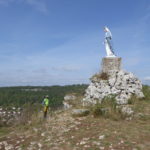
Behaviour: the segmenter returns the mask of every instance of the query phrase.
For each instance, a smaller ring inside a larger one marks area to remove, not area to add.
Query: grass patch
[[[128,101],[128,104],[131,105],[135,104],[136,101],[139,100],[134,94]]]
[[[94,117],[99,117],[101,116],[105,118],[110,118],[114,120],[118,120],[120,117],[120,115],[118,115],[119,111],[118,111],[116,102],[115,97],[115,95],[111,95],[106,97],[101,101],[103,102],[99,103],[95,104],[97,105],[92,106],[91,111]]]
[[[145,100],[150,102],[150,86],[146,85],[143,85],[143,90],[142,88],[145,98]]]
[[[0,127],[0,137],[5,136],[11,132],[12,131],[11,128],[5,127]]]

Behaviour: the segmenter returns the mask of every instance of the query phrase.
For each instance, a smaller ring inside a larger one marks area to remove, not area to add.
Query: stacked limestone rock
[[[4,108],[0,107],[0,126],[7,125],[11,125],[16,123],[16,121],[20,118],[21,114],[21,108],[19,107],[20,108],[12,107],[8,109],[9,108]]]
[[[86,90],[85,98],[83,100],[84,105],[89,105],[97,103],[98,100],[101,104],[101,102],[105,96],[115,95],[116,100],[117,104],[127,104],[132,95],[134,95],[138,97],[139,98],[143,98],[144,96],[142,90],[142,84],[138,78],[136,77],[131,73],[124,71],[120,69],[121,61],[121,60],[122,59],[114,57],[116,58],[104,58],[102,64],[102,69],[101,73],[95,75],[91,78],[91,82],[89,86]]]

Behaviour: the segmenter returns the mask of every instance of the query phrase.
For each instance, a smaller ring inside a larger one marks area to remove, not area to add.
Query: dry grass
[[[116,95],[110,95],[112,96],[105,97],[102,101],[102,103],[98,103],[95,105],[90,107],[91,111],[91,114],[95,117],[102,117],[107,119],[108,118],[114,120],[118,120],[125,119],[124,115],[121,113],[120,108],[118,108],[116,103],[115,96]]]
[[[92,82],[95,81],[97,82],[101,80],[108,80],[109,79],[109,75],[107,73],[103,72],[96,74],[91,77],[90,79]]]
[[[31,142],[36,142],[32,149],[39,149],[38,143],[42,143],[42,150],[57,150],[55,149],[64,150],[101,150],[99,149],[110,150],[114,149],[117,150],[150,150],[150,116],[150,100],[148,95],[145,100],[140,100],[136,99],[131,105],[135,111],[135,117],[131,120],[114,120],[107,117],[106,118],[102,117],[93,117],[93,115],[89,115],[85,117],[73,118],[71,115],[71,110],[55,112],[43,123],[39,124],[32,126],[23,132],[15,127],[13,133],[9,134],[10,138],[8,138],[8,134],[4,137],[0,139],[0,141],[8,141],[8,144],[13,142],[13,145],[17,145],[17,141],[21,141],[21,135],[25,141],[20,142],[20,147],[25,150],[31,146]],[[147,96],[150,91],[146,90]],[[106,102],[102,105],[107,106],[107,102]]]
[[[97,117],[96,118],[91,115],[85,117],[73,118],[71,116],[71,110],[65,111],[61,111],[53,113],[48,119],[48,120],[41,124],[35,126],[31,126],[28,130],[24,130],[24,133],[17,131],[18,136],[17,140],[16,133],[11,135],[11,139],[14,139],[14,143],[19,139],[20,135],[25,137],[25,141],[20,144],[26,149],[31,145],[30,142],[37,141],[35,142],[43,144],[42,150],[46,150],[50,149],[52,150],[56,149],[69,150],[75,149],[80,150],[97,150],[103,147],[105,150],[109,150],[113,149],[118,150],[131,150],[135,148],[138,150],[149,150],[150,128],[149,123],[150,125],[150,118],[147,117],[150,116],[150,101],[137,101],[134,103],[134,107],[137,114],[133,120],[114,120],[109,118]],[[34,130],[36,127],[37,131]],[[37,145],[34,146],[37,148]],[[4,139],[7,140],[7,138]]]

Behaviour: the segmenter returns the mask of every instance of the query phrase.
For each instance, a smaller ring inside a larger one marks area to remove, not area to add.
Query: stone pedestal
[[[104,57],[102,60],[102,70],[100,71],[107,73],[113,72],[116,71],[120,71],[121,69],[121,58],[119,57]]]
[[[115,96],[116,102],[116,104],[120,105],[122,104],[123,105],[128,104],[128,101],[133,95],[139,98],[143,98],[144,96],[142,90],[142,84],[140,80],[131,73],[129,72],[127,72],[121,69],[121,58],[117,57],[106,57],[102,59],[102,68],[100,73],[92,76],[90,85],[88,87],[85,92],[85,97],[83,100],[83,104],[84,106],[88,105],[89,106],[93,104],[97,104],[97,102],[101,103],[104,99],[105,101],[105,97],[109,96],[110,97],[111,95]],[[106,74],[109,75],[107,77]],[[105,74],[102,73],[107,73]]]

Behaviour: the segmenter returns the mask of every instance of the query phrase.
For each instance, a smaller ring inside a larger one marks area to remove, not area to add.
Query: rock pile
[[[63,103],[65,109],[68,109],[72,107],[73,105],[73,101],[76,100],[77,97],[73,94],[68,94],[66,95],[65,95]]]
[[[133,75],[134,74],[121,70],[116,71],[107,73],[105,73],[103,72],[95,75],[91,78],[91,82],[89,86],[86,90],[85,98],[83,100],[84,105],[87,105],[96,104],[98,100],[100,102],[100,104],[104,97],[112,95],[115,95],[116,100],[117,104],[127,104],[132,95],[134,95],[138,97],[139,98],[143,98],[144,96],[142,90],[142,84],[138,78]]]
[[[75,116],[85,116],[89,114],[91,112],[87,109],[73,109],[72,111],[72,115]]]
[[[10,125],[14,124],[16,120],[18,120],[21,114],[21,108],[20,107],[18,108],[15,107],[5,108],[0,107],[0,123],[1,127],[3,125]]]

